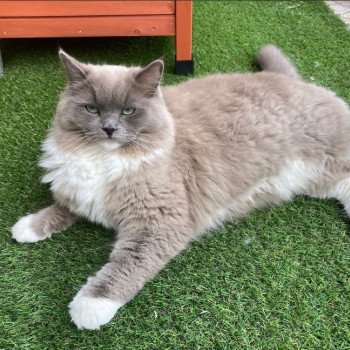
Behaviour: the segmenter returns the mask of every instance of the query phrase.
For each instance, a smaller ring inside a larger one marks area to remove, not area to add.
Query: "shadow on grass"
[[[0,47],[2,52],[5,69],[11,69],[12,66],[22,65],[26,63],[37,66],[57,58],[57,53],[59,46],[72,55],[83,61],[89,61],[97,63],[123,64],[123,62],[131,62],[136,65],[146,64],[155,59],[163,56],[169,68],[173,69],[174,54],[173,43],[173,39],[169,37],[104,37],[102,38],[65,38],[43,39],[12,39],[2,40]]]

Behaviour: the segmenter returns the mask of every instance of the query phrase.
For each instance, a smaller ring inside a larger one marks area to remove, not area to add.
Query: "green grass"
[[[41,144],[54,112],[58,94],[64,85],[64,78],[57,59],[58,44],[81,60],[112,63],[143,64],[163,55],[167,63],[165,83],[176,83],[185,78],[173,75],[173,46],[171,38],[106,38],[101,39],[27,40],[0,41],[6,73],[0,81],[0,231],[0,349],[87,349],[115,350],[120,349],[294,349],[350,349],[350,245],[348,220],[337,202],[298,198],[292,203],[253,213],[248,218],[230,224],[197,242],[173,261],[128,304],[122,308],[114,320],[99,331],[78,331],[69,320],[67,305],[84,281],[106,261],[113,239],[113,233],[87,223],[81,223],[47,241],[32,245],[19,245],[11,240],[9,230],[19,216],[35,211],[51,203],[49,188],[39,183],[41,172],[37,166]],[[255,68],[252,57],[261,45],[271,42],[281,46],[295,62],[305,78],[331,88],[350,103],[350,32],[321,2],[254,1],[250,2],[235,1],[231,2],[196,2],[194,9],[194,50],[197,75],[225,71],[249,71]]]

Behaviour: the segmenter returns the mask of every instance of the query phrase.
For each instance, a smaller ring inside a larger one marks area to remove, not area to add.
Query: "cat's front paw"
[[[88,329],[92,330],[99,329],[103,325],[109,322],[113,318],[117,311],[123,304],[119,302],[106,298],[100,297],[94,297],[88,296],[81,290],[80,290],[69,305],[69,311],[72,321],[74,322],[78,329]]]
[[[46,237],[38,235],[34,230],[32,226],[32,221],[35,215],[36,214],[31,214],[24,217],[23,217],[11,228],[12,238],[21,243],[32,243],[45,239]]]

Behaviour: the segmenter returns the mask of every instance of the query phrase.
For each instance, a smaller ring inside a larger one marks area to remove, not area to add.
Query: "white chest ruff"
[[[63,153],[58,150],[53,140],[47,139],[43,145],[44,155],[39,165],[46,170],[46,174],[42,177],[42,182],[51,184],[51,190],[66,198],[70,204],[69,209],[81,216],[87,218],[91,221],[102,224],[111,228],[113,224],[108,218],[106,207],[105,195],[109,184],[128,172],[135,172],[143,162],[149,162],[156,158],[160,154],[160,150],[149,155],[131,159],[123,158],[112,152],[107,150],[83,150],[72,153]]]

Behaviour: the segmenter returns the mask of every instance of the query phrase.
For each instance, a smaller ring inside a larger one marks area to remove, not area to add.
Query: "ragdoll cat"
[[[255,208],[292,199],[294,195],[302,194],[322,198],[334,197],[340,200],[350,214],[350,112],[348,106],[331,91],[302,81],[291,62],[275,47],[270,45],[262,48],[257,58],[264,71],[256,73],[236,74],[219,74],[193,79],[175,86],[159,87],[163,71],[163,61],[156,60],[144,68],[119,66],[82,64],[62,51],[59,54],[68,77],[68,83],[60,98],[52,127],[43,145],[43,156],[40,164],[46,171],[43,182],[50,183],[55,201],[53,205],[38,212],[21,218],[12,229],[13,238],[20,242],[34,242],[48,238],[54,233],[66,229],[79,218],[84,218],[116,231],[118,235],[108,263],[85,283],[69,305],[71,318],[78,328],[97,329],[111,320],[117,310],[133,298],[148,281],[195,238],[224,221],[240,217]]]

